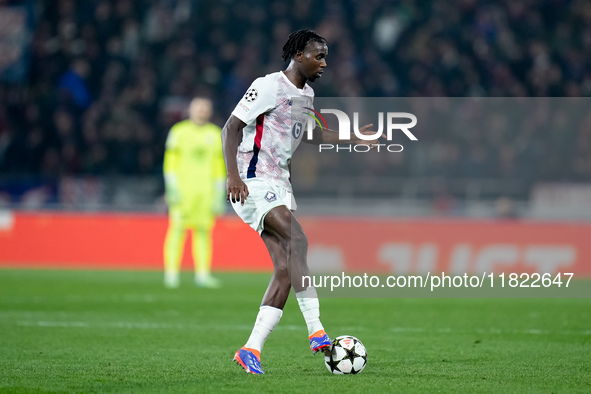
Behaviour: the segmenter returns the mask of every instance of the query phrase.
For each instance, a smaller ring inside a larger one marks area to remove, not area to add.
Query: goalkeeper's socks
[[[270,334],[277,325],[282,315],[283,311],[280,309],[270,306],[261,306],[252,332],[245,346],[245,348],[257,350],[260,353],[266,340]]]
[[[320,312],[319,311],[319,302],[316,290],[314,287],[310,286],[306,290],[296,293],[296,297],[302,313],[306,322],[308,330],[308,335],[312,336],[319,331],[323,331],[324,328],[319,319]]]
[[[179,272],[171,271],[166,270],[164,274],[164,283],[165,287],[170,288],[176,288],[180,287],[180,276]]]

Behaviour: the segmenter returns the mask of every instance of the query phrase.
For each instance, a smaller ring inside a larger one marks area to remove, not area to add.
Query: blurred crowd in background
[[[23,6],[31,34],[25,48],[19,76],[2,74],[3,62],[0,66],[0,171],[2,178],[57,178],[65,176],[161,176],[165,138],[171,125],[185,116],[184,110],[192,96],[208,96],[216,103],[214,122],[221,126],[252,81],[259,76],[282,69],[281,48],[290,32],[302,28],[312,28],[329,41],[328,70],[313,86],[317,96],[397,97],[478,96],[511,97],[591,97],[591,3],[583,0],[412,1],[348,0],[344,1],[302,0],[292,4],[284,1],[106,0],[0,1],[0,12]],[[568,140],[561,137],[562,129],[549,127],[539,134],[527,128],[512,130],[495,139],[484,133],[467,129],[465,138],[442,135],[417,168],[410,153],[391,160],[380,172],[384,177],[391,168],[396,177],[441,176],[472,178],[529,177],[526,181],[591,181],[591,127],[588,121],[571,126]],[[441,155],[458,158],[454,172],[441,174]],[[516,171],[528,161],[540,171]],[[507,162],[514,162],[514,174],[503,165]],[[559,153],[552,149],[556,141],[561,141]],[[334,156],[334,160],[346,160],[346,155]],[[3,36],[10,36],[5,23]]]

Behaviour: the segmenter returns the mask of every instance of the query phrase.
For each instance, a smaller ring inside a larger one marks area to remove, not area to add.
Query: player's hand
[[[227,181],[227,201],[233,203],[240,202],[243,206],[249,194],[248,188],[246,184],[238,177],[234,177],[228,176]]]
[[[386,138],[386,135],[382,133],[381,136],[371,140],[366,140],[360,139],[354,132],[351,136],[351,143],[358,145],[369,145],[370,149],[374,149],[378,146],[375,145],[379,143],[379,137]],[[365,135],[369,135],[373,136],[377,133],[374,131],[370,131],[369,128],[373,127],[373,124],[369,124],[364,126],[359,129],[359,133]]]
[[[212,212],[216,215],[223,215],[225,212],[226,206],[226,202],[225,200],[216,198],[212,205]]]
[[[169,205],[170,206],[180,204],[180,196],[179,198],[178,194],[175,194],[168,192],[166,193],[165,194],[165,200],[168,206]]]

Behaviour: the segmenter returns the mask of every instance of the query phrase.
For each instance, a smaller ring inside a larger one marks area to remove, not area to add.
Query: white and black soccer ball
[[[365,367],[367,363],[367,352],[365,346],[356,337],[346,335],[340,336],[333,340],[333,344],[332,351],[324,356],[325,365],[332,374],[356,374],[361,372]]]

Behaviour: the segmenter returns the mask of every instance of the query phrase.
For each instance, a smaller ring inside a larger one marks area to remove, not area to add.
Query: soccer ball
[[[324,356],[325,365],[332,374],[355,374],[359,373],[365,368],[367,361],[367,354],[365,346],[356,337],[346,335],[340,336],[333,340],[333,344],[332,351]]]

